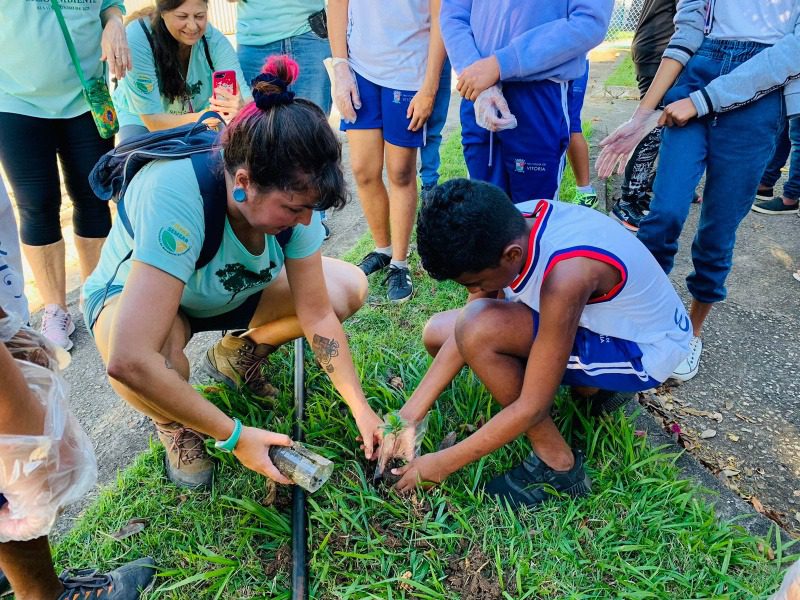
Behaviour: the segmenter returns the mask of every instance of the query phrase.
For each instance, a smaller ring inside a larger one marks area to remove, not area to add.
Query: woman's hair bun
[[[277,105],[290,104],[294,99],[295,93],[288,90],[288,86],[296,80],[299,74],[299,65],[287,55],[274,55],[268,57],[260,74],[251,81],[253,99],[257,107],[262,110],[267,110]]]

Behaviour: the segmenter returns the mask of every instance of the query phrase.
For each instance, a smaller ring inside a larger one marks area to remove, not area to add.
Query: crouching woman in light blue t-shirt
[[[135,135],[174,127],[197,120],[205,110],[217,111],[228,121],[237,114],[243,102],[250,99],[248,86],[242,74],[236,54],[230,43],[221,32],[208,23],[208,0],[157,0],[154,7],[147,8],[132,15],[126,28],[133,59],[133,67],[121,81],[113,96],[120,123],[119,141],[123,142]],[[214,71],[235,71],[237,83],[237,94],[230,94],[225,90],[217,90],[214,95],[212,76]]]
[[[350,408],[363,437],[366,456],[371,457],[375,440],[371,436],[381,421],[369,407],[356,374],[341,322],[362,307],[367,291],[366,277],[354,265],[320,256],[323,231],[318,210],[343,207],[345,200],[340,144],[319,107],[305,100],[295,99],[287,87],[297,75],[297,64],[284,56],[265,65],[265,73],[254,80],[254,101],[245,106],[224,132],[219,153],[211,153],[219,162],[220,201],[226,205],[226,215],[220,247],[206,266],[196,267],[205,236],[203,201],[191,159],[154,161],[135,174],[125,194],[125,208],[136,238],[131,238],[119,220],[114,224],[97,268],[85,284],[85,316],[104,361],[113,387],[130,404],[153,420],[165,449],[168,477],[180,485],[195,487],[210,484],[214,467],[205,450],[204,437],[209,436],[223,443],[244,465],[281,483],[288,483],[268,459],[268,447],[289,444],[289,437],[238,424],[188,385],[189,363],[183,349],[194,332],[229,330],[205,356],[205,369],[215,378],[235,385],[244,384],[261,397],[276,393],[261,371],[277,347],[304,334],[322,366]]]

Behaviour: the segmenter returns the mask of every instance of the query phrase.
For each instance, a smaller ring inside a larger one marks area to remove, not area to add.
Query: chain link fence
[[[611,18],[609,27],[606,38],[607,41],[620,41],[631,40],[638,21],[643,9],[645,0],[616,0],[615,6]]]

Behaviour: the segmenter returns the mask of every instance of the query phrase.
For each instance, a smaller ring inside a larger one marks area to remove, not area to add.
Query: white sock
[[[590,183],[589,185],[583,186],[576,186],[576,190],[581,193],[590,194],[596,193],[593,187]]]
[[[401,260],[403,261],[391,259],[391,265],[393,265],[400,268],[408,268],[408,260]]]
[[[375,252],[389,256],[393,255],[392,254],[392,246],[390,245],[386,247],[377,247],[375,248]]]

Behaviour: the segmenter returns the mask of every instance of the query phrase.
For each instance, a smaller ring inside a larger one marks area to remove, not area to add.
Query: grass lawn
[[[636,88],[637,86],[634,64],[630,52],[626,52],[624,57],[609,76],[604,83],[607,86],[622,86]]]
[[[455,474],[440,487],[405,498],[371,487],[367,467],[356,446],[356,427],[325,376],[315,367],[308,367],[308,443],[334,461],[337,469],[328,484],[309,498],[311,595],[319,599],[410,598],[441,599],[603,598],[658,599],[719,598],[760,599],[776,588],[791,551],[773,534],[769,540],[752,537],[733,524],[716,522],[711,508],[701,501],[691,483],[679,479],[672,455],[651,447],[622,413],[600,420],[587,417],[587,410],[559,397],[556,418],[568,440],[586,450],[595,493],[586,499],[552,501],[536,512],[511,512],[483,496],[480,484],[524,458],[527,444],[520,440]],[[264,479],[245,470],[228,456],[222,457],[212,492],[186,493],[165,482],[161,448],[153,445],[102,494],[55,550],[59,566],[115,565],[147,554],[155,557],[161,571],[152,599],[289,598],[290,536],[288,496],[284,488],[270,505]],[[467,294],[455,285],[431,281],[414,260],[416,298],[400,307],[387,305],[379,280],[373,280],[369,304],[346,324],[351,346],[369,402],[381,412],[399,407],[421,377],[429,362],[420,344],[420,331],[429,314],[461,304]],[[488,394],[471,373],[464,371],[443,395],[431,417],[423,451],[433,451],[449,431],[462,438],[496,411]],[[291,358],[288,349],[279,353],[272,380],[284,393],[275,403],[250,402],[238,393],[214,386],[205,389],[208,397],[249,424],[286,432],[290,430]],[[458,134],[443,146],[443,171],[447,178],[465,174]],[[148,519],[144,531],[119,542],[110,535],[134,518]],[[371,243],[366,238],[348,255],[352,260],[367,251]]]

